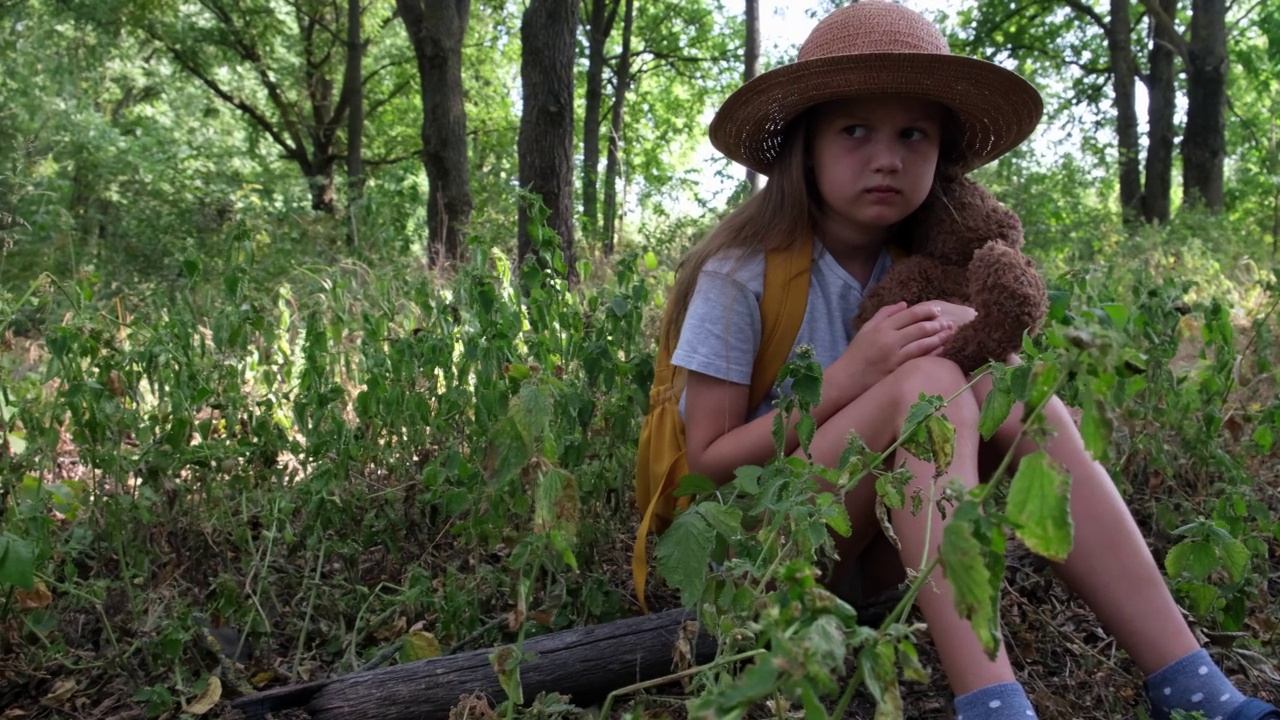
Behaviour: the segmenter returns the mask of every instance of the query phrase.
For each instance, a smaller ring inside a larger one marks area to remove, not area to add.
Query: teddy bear
[[[912,227],[905,232],[907,255],[895,261],[882,280],[868,290],[854,320],[854,328],[863,326],[880,308],[905,300],[909,305],[931,300],[940,300],[969,306],[978,313],[974,320],[956,330],[941,352],[968,374],[993,360],[1003,362],[1022,348],[1023,332],[1037,333],[1048,311],[1047,289],[1032,260],[1021,253],[1023,234],[1019,217],[996,200],[984,187],[965,177],[941,183],[911,219]]]

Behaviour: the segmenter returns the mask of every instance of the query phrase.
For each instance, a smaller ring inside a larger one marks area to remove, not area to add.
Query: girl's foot
[[[1151,675],[1146,681],[1146,690],[1156,720],[1168,720],[1174,711],[1199,712],[1209,720],[1280,720],[1280,711],[1267,703],[1254,699],[1246,699],[1224,674],[1204,649],[1198,649]]]
[[[1021,684],[1016,682],[1006,682],[987,686],[955,698],[955,720],[1035,720],[1036,714]]]

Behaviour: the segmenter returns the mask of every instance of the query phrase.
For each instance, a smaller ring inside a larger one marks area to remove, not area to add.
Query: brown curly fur
[[[957,363],[968,374],[992,360],[1003,361],[1022,347],[1023,332],[1037,333],[1048,311],[1047,289],[1032,260],[1022,254],[1023,236],[1020,219],[978,184],[964,177],[942,185],[939,192],[932,193],[913,218],[915,233],[909,233],[911,248],[909,256],[895,262],[884,278],[867,292],[854,322],[858,328],[883,307],[902,301],[913,304],[930,300],[940,300],[966,305],[977,311],[976,319],[957,330],[944,347],[943,356]]]

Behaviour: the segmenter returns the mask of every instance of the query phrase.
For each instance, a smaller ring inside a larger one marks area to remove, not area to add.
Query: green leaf
[[[0,584],[10,584],[29,591],[35,588],[34,572],[35,568],[35,546],[29,542],[7,533],[0,536]]]
[[[1024,409],[1024,418],[1029,416],[1046,403],[1055,391],[1059,374],[1059,365],[1047,362],[1038,362],[1032,374],[1031,383]]]
[[[985,399],[981,409],[979,421],[979,430],[984,440],[989,440],[1009,416],[1014,402],[1013,397],[1005,383],[996,381]]]
[[[677,487],[673,492],[673,496],[678,497],[688,496],[714,492],[717,488],[714,482],[709,478],[703,475],[694,473],[690,473],[683,476],[679,479]]]
[[[673,523],[660,537],[656,551],[656,567],[670,585],[679,590],[684,605],[692,606],[700,600],[707,581],[708,564],[716,532],[700,512],[686,512],[677,516]]]
[[[888,642],[874,642],[859,653],[858,660],[868,690],[876,702],[875,720],[897,720],[903,717],[901,693],[895,666],[895,646]]]
[[[643,257],[643,262],[646,269],[650,271],[656,270],[658,266],[658,260],[654,252],[648,250]]]
[[[1252,436],[1253,441],[1263,453],[1269,453],[1274,445],[1274,434],[1271,426],[1267,424],[1261,424],[1255,430]]]
[[[812,683],[807,680],[801,680],[800,685],[801,699],[804,710],[804,717],[808,720],[828,720],[829,716],[825,707],[821,702],[814,688]]]
[[[755,495],[760,491],[759,479],[763,471],[763,467],[750,465],[751,466],[741,466],[735,471],[734,487],[749,495]]]
[[[930,679],[928,672],[920,663],[916,648],[908,640],[903,640],[898,645],[898,659],[902,669],[903,677],[926,685]]]
[[[1022,459],[1010,487],[1006,511],[1010,519],[1017,524],[1017,534],[1033,552],[1058,562],[1065,560],[1073,545],[1073,525],[1069,510],[1070,480],[1043,451],[1038,451]]]
[[[1233,541],[1219,545],[1218,549],[1222,564],[1232,583],[1242,582],[1246,574],[1251,557],[1251,553],[1243,543],[1238,540]]]
[[[971,501],[959,504],[951,522],[944,529],[940,555],[944,573],[952,587],[957,611],[963,617],[969,620],[981,644],[991,658],[998,650],[1000,639],[998,624],[998,596],[984,551],[984,545],[979,541],[981,517],[977,505]]]
[[[925,429],[936,469],[940,472],[945,472],[951,464],[954,454],[956,429],[945,417],[936,414],[929,417],[925,422]]]
[[[1165,558],[1165,566],[1168,576],[1172,579],[1188,578],[1195,581],[1202,581],[1208,578],[1217,565],[1217,553],[1208,541],[1200,539],[1187,539],[1171,548]]]
[[[904,483],[900,477],[895,474],[882,474],[876,478],[876,487],[877,493],[887,508],[897,510],[903,508],[905,502]]]
[[[1220,595],[1217,588],[1208,584],[1197,582],[1185,582],[1177,586],[1179,592],[1186,600],[1188,610],[1198,617],[1207,617],[1213,609]]]
[[[759,658],[740,675],[737,683],[723,695],[721,707],[741,707],[761,700],[773,692],[778,679],[778,671],[771,657],[765,656]]]
[[[1118,328],[1122,328],[1127,325],[1129,318],[1129,310],[1125,305],[1117,303],[1107,303],[1102,305],[1102,309],[1112,324]]]
[[[816,422],[810,413],[805,413],[800,416],[795,427],[799,441],[806,455],[808,455],[811,444],[816,431]]]
[[[792,381],[791,392],[807,406],[812,407],[818,405],[821,399],[821,382],[822,378],[820,374],[813,372],[813,368],[806,365]]]
[[[1085,402],[1083,416],[1080,425],[1080,431],[1087,450],[1095,460],[1105,463],[1109,458],[1110,444],[1114,423],[1106,407],[1100,397],[1094,396]]]
[[[823,519],[832,530],[843,537],[848,537],[852,531],[851,522],[846,509],[842,502],[836,501],[834,496],[827,495],[831,498],[831,501],[821,506]]]
[[[741,534],[742,522],[742,512],[738,507],[722,505],[714,502],[706,502],[696,506],[693,511],[702,514],[713,529],[725,538],[730,539],[734,538]]]

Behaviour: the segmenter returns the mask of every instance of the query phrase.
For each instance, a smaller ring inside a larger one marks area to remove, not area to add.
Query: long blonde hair
[[[816,199],[817,195],[807,163],[808,125],[811,112],[791,122],[779,150],[779,154],[765,187],[745,201],[717,224],[706,237],[689,250],[678,265],[675,282],[668,300],[661,331],[661,343],[674,350],[701,270],[708,260],[719,253],[731,249],[741,251],[741,256],[783,248],[813,236],[816,230],[821,209]]]

